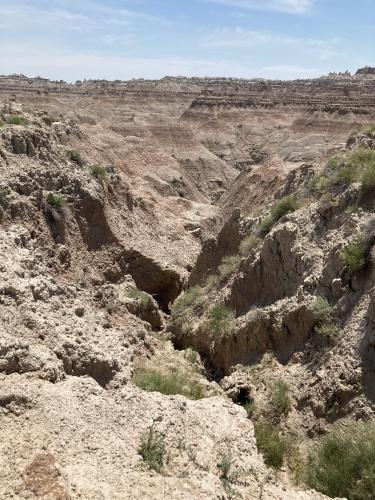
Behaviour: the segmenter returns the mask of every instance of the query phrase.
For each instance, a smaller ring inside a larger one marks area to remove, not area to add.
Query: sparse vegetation
[[[345,427],[338,427],[325,436],[316,448],[310,455],[306,468],[306,481],[308,486],[331,497],[345,497],[351,500],[373,500],[375,490],[375,424],[371,422],[361,423],[357,422]]]
[[[194,286],[186,291],[183,295],[179,297],[173,305],[171,312],[173,320],[184,315],[189,309],[193,308],[193,309],[202,304],[204,300],[204,293],[203,289],[199,286]]]
[[[165,439],[163,435],[159,432],[155,430],[152,425],[141,437],[141,443],[139,449],[139,453],[150,468],[160,473],[161,470],[164,464],[165,451]]]
[[[295,211],[298,207],[298,203],[296,198],[292,196],[286,196],[281,198],[272,209],[271,212],[272,219],[274,223],[276,222],[284,216]]]
[[[238,255],[231,255],[233,256],[223,257],[222,262],[219,267],[219,275],[221,280],[223,281],[227,279],[236,269],[241,259]]]
[[[127,292],[127,296],[130,298],[137,300],[141,303],[142,307],[146,308],[150,305],[151,301],[150,297],[147,293],[137,289],[138,288],[132,288]]]
[[[346,266],[348,267],[349,271],[353,273],[361,271],[365,267],[366,261],[366,256],[368,249],[368,244],[366,240],[363,236],[357,236],[357,238],[343,248],[340,253],[340,256]]]
[[[243,256],[247,256],[250,252],[253,249],[257,248],[259,245],[261,241],[255,234],[251,233],[251,234],[247,235],[242,241],[240,245],[240,254]]]
[[[69,150],[68,149],[67,154],[70,160],[74,162],[80,166],[83,166],[84,162],[84,161],[80,152],[76,150]]]
[[[16,125],[25,126],[29,124],[29,122],[26,118],[16,115],[10,115],[5,118],[5,123],[12,125]]]
[[[99,182],[104,183],[107,179],[107,172],[106,168],[102,165],[99,164],[95,164],[90,166],[90,170],[92,174]]]
[[[255,433],[258,449],[263,453],[265,462],[268,465],[277,468],[281,467],[285,458],[290,450],[290,443],[289,439],[282,435],[278,426],[267,422],[260,422],[255,425]]]
[[[133,376],[133,382],[142,389],[149,392],[159,392],[166,395],[173,395],[180,394],[194,400],[202,399],[205,396],[203,387],[185,373],[164,374],[158,371],[147,369],[138,369]]]
[[[273,385],[271,391],[271,403],[274,411],[277,416],[286,415],[288,414],[291,408],[291,399],[289,393],[289,387],[287,383],[283,380],[279,379]]]
[[[230,334],[232,330],[233,324],[235,318],[235,314],[233,310],[226,306],[221,304],[217,304],[209,311],[208,318],[209,318],[204,324],[204,330],[210,334],[217,335],[225,336]]]

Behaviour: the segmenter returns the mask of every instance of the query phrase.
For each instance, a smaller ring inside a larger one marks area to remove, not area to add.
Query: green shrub
[[[218,269],[219,271],[219,275],[221,280],[226,280],[236,269],[241,259],[238,255],[231,255],[233,256],[224,257]]]
[[[107,177],[107,172],[106,168],[102,165],[98,164],[95,164],[90,166],[90,170],[91,172],[96,178],[98,180],[102,183],[106,181]]]
[[[366,263],[366,256],[368,249],[368,245],[365,238],[359,235],[355,240],[348,244],[342,249],[340,253],[340,257],[352,273],[361,271],[364,267]]]
[[[161,433],[157,431],[151,426],[141,437],[141,443],[138,452],[142,457],[149,467],[157,472],[160,472],[164,464],[165,448],[165,441],[164,437]]]
[[[65,204],[65,200],[61,196],[51,193],[49,193],[44,203],[44,210],[46,214],[49,218],[51,222],[57,223],[61,222],[68,217],[69,211]]]
[[[284,460],[290,449],[290,440],[282,435],[278,427],[270,423],[264,422],[255,424],[255,434],[258,450],[263,453],[265,462],[268,465],[279,469],[283,464]]]
[[[240,254],[243,256],[247,256],[250,252],[253,248],[254,249],[259,246],[260,242],[260,239],[254,234],[252,233],[248,235],[241,241],[240,248]]]
[[[296,198],[292,196],[285,196],[278,201],[271,211],[271,216],[274,222],[276,222],[284,216],[295,211],[298,207],[298,202]]]
[[[80,152],[76,150],[69,150],[68,149],[67,154],[70,160],[76,163],[80,166],[83,166],[84,162]]]
[[[233,322],[235,318],[235,314],[233,310],[221,304],[217,304],[210,310],[208,315],[209,319],[205,322],[203,327],[205,331],[211,334],[225,336],[230,334],[233,326]]]
[[[173,305],[171,310],[172,320],[182,316],[187,313],[191,309],[193,309],[202,304],[204,300],[204,293],[203,289],[199,286],[194,286],[186,291],[183,295],[178,298]]]
[[[306,468],[306,481],[308,486],[331,497],[345,497],[351,500],[371,500],[375,498],[375,424],[371,422],[361,423],[352,423],[349,427],[338,427],[325,436],[310,455]]]
[[[18,125],[25,126],[29,124],[29,122],[26,118],[19,116],[15,115],[11,115],[6,118],[6,123],[13,125]]]
[[[149,296],[146,292],[141,291],[136,288],[131,288],[127,293],[128,297],[139,301],[144,308],[146,308],[151,304],[151,300]]]
[[[289,393],[289,387],[287,383],[283,380],[279,379],[273,385],[271,391],[271,402],[274,412],[279,416],[288,414],[291,408],[291,399]]]
[[[180,394],[185,396],[190,399],[196,400],[204,398],[204,390],[202,386],[194,380],[190,380],[186,374],[172,373],[174,374],[164,374],[155,370],[145,369],[139,369],[135,371],[132,379],[135,384],[142,389],[149,392],[159,392],[166,395],[173,395]]]

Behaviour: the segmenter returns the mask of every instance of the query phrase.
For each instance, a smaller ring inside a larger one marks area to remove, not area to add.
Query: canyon
[[[339,423],[349,430],[353,422],[372,421],[375,411],[374,374],[374,208],[371,164],[375,148],[375,75],[372,68],[362,68],[355,74],[334,74],[311,80],[286,81],[169,77],[157,80],[59,82],[19,75],[0,76],[0,498],[81,499],[212,499],[221,498],[315,500],[337,496],[304,477],[310,451]],[[276,457],[263,444],[264,434],[275,437],[285,453]],[[368,496],[349,497],[368,500],[374,492],[369,485]]]

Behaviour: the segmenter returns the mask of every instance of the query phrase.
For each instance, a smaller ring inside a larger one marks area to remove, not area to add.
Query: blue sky
[[[86,78],[124,79],[137,78],[159,78],[166,75],[256,77],[288,79],[319,76],[330,71],[353,71],[364,65],[375,65],[375,0],[106,0],[0,0],[0,74],[21,73],[71,81]]]

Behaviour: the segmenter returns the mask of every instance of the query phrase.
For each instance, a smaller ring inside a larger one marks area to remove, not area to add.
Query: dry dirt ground
[[[280,423],[285,432],[297,427],[302,449],[334,421],[345,416],[360,418],[373,415],[373,274],[350,277],[339,261],[339,250],[352,235],[366,227],[372,212],[366,208],[350,214],[342,211],[357,200],[355,186],[341,193],[337,202],[309,199],[303,190],[324,159],[344,146],[353,127],[373,121],[372,113],[327,111],[298,106],[241,108],[231,105],[195,103],[197,95],[168,93],[127,95],[45,93],[0,87],[1,117],[0,140],[0,498],[83,499],[216,499],[221,498],[314,500],[328,497],[295,485],[286,467],[276,470],[266,465],[256,446],[253,424],[242,405],[244,395],[257,403],[254,419],[266,407],[270,383],[280,377],[288,382],[293,399],[291,413]],[[279,196],[301,192],[306,204],[277,224],[254,252],[244,255],[231,275],[208,291],[201,310],[181,324],[169,319],[173,303],[190,285],[205,285],[208,276],[216,272],[223,257],[239,253],[239,245]],[[206,398],[196,400],[141,390],[131,379],[140,366],[193,379],[204,389]],[[324,293],[334,300],[341,319],[342,341],[324,350],[312,333],[314,318],[309,307],[315,295]],[[201,326],[211,306],[221,301],[237,310],[233,333],[213,339]],[[150,469],[140,454],[141,441],[151,427],[164,438],[164,467],[158,472]],[[21,123],[10,123],[8,117],[22,117]],[[144,295],[131,295],[138,288]]]

